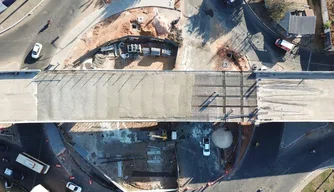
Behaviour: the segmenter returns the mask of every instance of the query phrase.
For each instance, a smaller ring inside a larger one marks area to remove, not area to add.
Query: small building
[[[298,11],[290,11],[286,13],[284,18],[279,22],[279,24],[286,32],[286,36],[291,37],[303,37],[313,35],[315,34],[316,22],[316,15],[315,17],[312,9],[306,9],[308,10]]]
[[[159,48],[151,47],[151,55],[154,56],[160,56],[161,54],[161,49]]]

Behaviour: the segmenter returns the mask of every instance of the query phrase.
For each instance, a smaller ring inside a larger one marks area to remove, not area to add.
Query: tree
[[[270,15],[270,16],[273,20],[277,22],[284,18],[286,11],[287,13],[288,8],[288,4],[283,0],[266,0],[266,6]]]

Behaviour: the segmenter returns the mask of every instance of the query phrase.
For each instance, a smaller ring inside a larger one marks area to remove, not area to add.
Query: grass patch
[[[333,169],[329,169],[324,172],[311,181],[302,191],[303,192],[333,192],[334,190],[334,174]]]

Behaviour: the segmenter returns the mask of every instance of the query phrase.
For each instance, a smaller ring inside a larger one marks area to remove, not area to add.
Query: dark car
[[[0,144],[0,151],[4,152],[8,152],[9,151],[9,147],[8,146],[4,144]]]
[[[225,4],[230,5],[234,3],[236,1],[234,0],[223,0]]]
[[[6,168],[4,172],[5,175],[12,179],[19,180],[23,180],[24,178],[23,174],[20,172],[16,170],[10,168]]]

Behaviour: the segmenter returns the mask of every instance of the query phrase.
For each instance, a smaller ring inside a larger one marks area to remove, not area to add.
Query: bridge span
[[[334,110],[332,109],[334,105],[334,72],[323,72],[316,71],[312,72],[260,72],[256,74],[257,82],[257,102],[259,109],[257,116],[257,122],[299,122],[303,121],[308,122],[314,121],[315,122],[334,122]]]
[[[334,98],[334,72],[328,72],[224,72],[202,71],[144,71],[112,70],[74,71],[60,70],[58,71],[34,71],[0,72],[0,122],[5,123],[36,122],[86,122],[109,121],[162,121],[175,122],[179,121],[216,122],[226,121],[231,122],[247,122],[251,121],[264,122],[321,121],[334,122]]]
[[[23,122],[75,122],[118,121],[195,121],[210,122],[225,121],[240,122],[254,120],[257,106],[255,75],[250,72],[169,71],[132,71],[116,70],[105,71],[101,70],[85,71],[74,71],[61,70],[57,71],[41,71],[0,72],[0,105],[1,109],[0,116],[0,122],[18,123]]]

